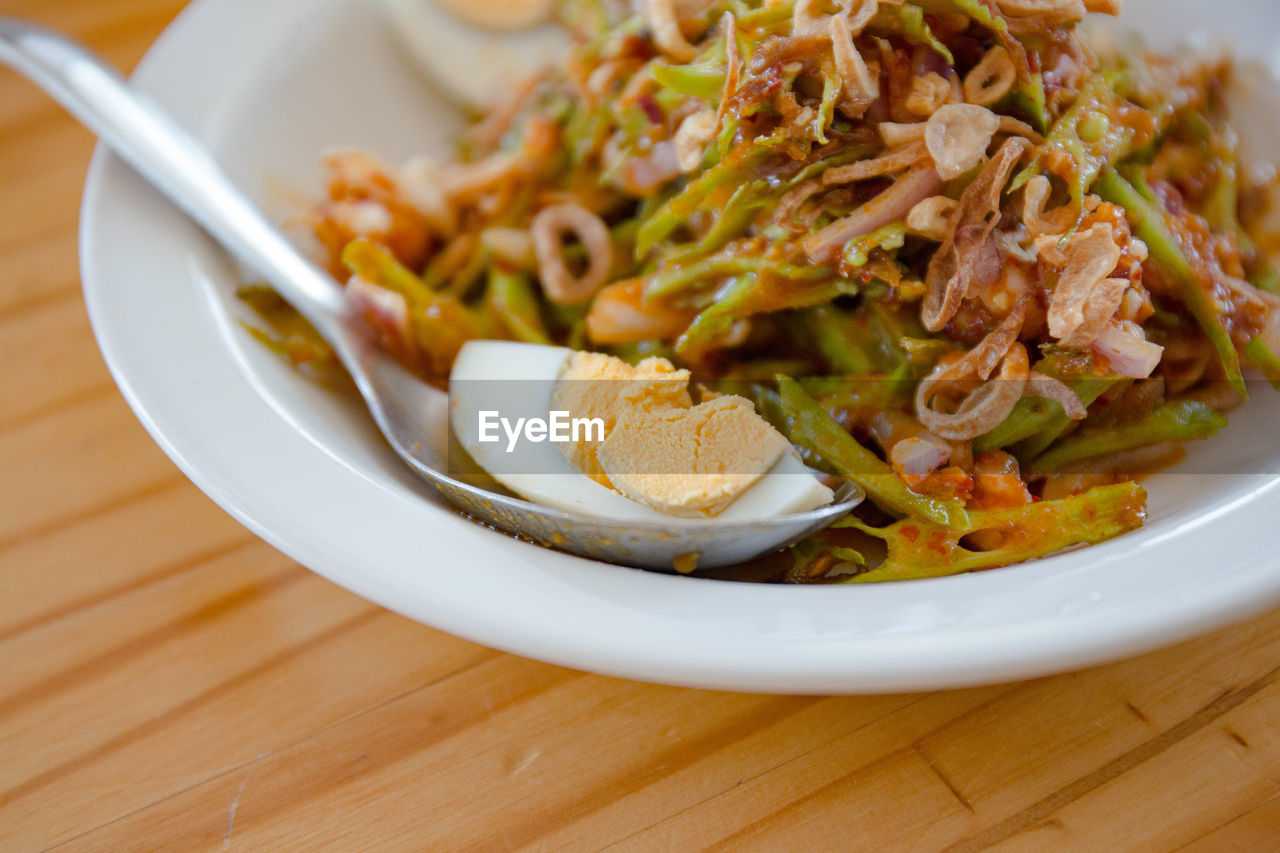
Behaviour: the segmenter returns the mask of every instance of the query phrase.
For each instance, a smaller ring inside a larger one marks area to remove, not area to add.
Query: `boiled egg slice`
[[[450,421],[457,439],[474,461],[504,486],[527,500],[566,511],[624,521],[669,522],[674,514],[628,497],[603,482],[599,470],[591,477],[569,460],[578,456],[565,442],[551,441],[557,385],[576,353],[566,348],[497,341],[473,341],[466,344],[456,358],[450,380]],[[715,514],[700,517],[737,522],[766,519],[816,509],[831,503],[834,494],[809,471],[785,439],[775,462]],[[670,487],[676,476],[669,474],[656,478],[665,481],[659,496],[682,491]],[[573,423],[560,420],[559,433],[572,438]],[[612,457],[638,442],[619,443]],[[627,477],[628,485],[650,495],[634,482],[638,477]],[[590,425],[582,425],[581,437],[587,437]],[[716,414],[727,406],[715,404]]]
[[[568,32],[552,20],[553,0],[382,0],[387,21],[398,41],[427,78],[449,98],[477,111],[491,108],[524,79],[553,65],[563,57],[572,43]]]

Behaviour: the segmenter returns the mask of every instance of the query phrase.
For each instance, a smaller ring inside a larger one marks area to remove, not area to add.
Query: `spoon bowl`
[[[52,31],[0,15],[0,60],[33,80],[99,136],[114,151],[306,317],[331,346],[352,377],[382,434],[400,457],[463,513],[491,526],[547,546],[607,562],[653,569],[708,568],[734,564],[780,549],[835,522],[862,501],[863,493],[851,483],[842,487],[834,504],[814,511],[742,523],[673,519],[658,524],[626,523],[561,511],[465,483],[448,475],[448,396],[410,375],[376,346],[370,329],[337,282],[300,253],[235,186],[206,151],[151,102],[134,91],[113,69],[76,43]]]

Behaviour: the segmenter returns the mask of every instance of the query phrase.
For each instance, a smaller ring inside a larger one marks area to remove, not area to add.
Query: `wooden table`
[[[252,537],[187,482],[146,436],[115,389],[96,350],[79,293],[76,256],[77,200],[93,140],[25,82],[0,71],[0,480],[0,849],[145,850],[180,848],[228,849],[695,848],[926,850],[1277,849],[1280,837],[1280,612],[1158,654],[1074,675],[950,693],[860,698],[778,698],[658,687],[573,672],[494,652],[394,616],[324,581]],[[93,44],[120,67],[131,67],[179,8],[180,0],[0,0],[0,11],[49,22]]]

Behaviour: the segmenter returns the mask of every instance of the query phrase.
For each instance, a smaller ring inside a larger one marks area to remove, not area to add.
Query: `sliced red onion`
[[[903,220],[915,205],[939,192],[944,184],[931,164],[922,164],[915,167],[894,182],[889,188],[848,216],[836,221],[806,238],[803,243],[806,252],[812,261],[819,264],[827,264],[836,260],[840,252],[849,241],[867,235],[887,225]]]
[[[662,185],[680,175],[681,171],[677,148],[672,140],[664,140],[655,144],[648,155],[643,157],[634,157],[629,159],[621,172],[628,191],[638,195],[648,195]]]
[[[1146,340],[1140,328],[1134,324],[1111,322],[1101,331],[1092,343],[1092,350],[1108,359],[1111,371],[1117,375],[1129,378],[1148,378],[1159,364],[1163,355],[1163,347]]]
[[[893,468],[901,475],[910,480],[924,479],[949,461],[953,451],[952,447],[944,441],[930,436],[928,437],[909,437],[894,444],[890,454],[890,460]]]
[[[350,303],[384,338],[402,344],[408,340],[410,332],[408,307],[405,298],[400,294],[379,286],[359,276],[353,276],[348,282],[345,292]]]

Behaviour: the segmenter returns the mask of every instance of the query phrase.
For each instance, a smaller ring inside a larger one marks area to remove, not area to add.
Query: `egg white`
[[[450,420],[456,437],[473,459],[503,485],[527,500],[562,510],[626,521],[670,521],[672,517],[632,500],[596,482],[573,467],[555,443],[519,440],[509,452],[505,434],[498,442],[480,442],[480,412],[496,411],[513,424],[520,418],[548,418],[553,383],[572,351],[567,348],[497,341],[471,341],[464,346],[456,358],[450,381]],[[794,452],[788,452],[756,483],[715,518],[735,522],[758,520],[811,510],[831,503],[832,493],[816,479]]]
[[[547,23],[517,30],[492,30],[469,23],[434,0],[382,0],[388,24],[401,45],[424,74],[448,97],[464,106],[479,110],[494,106],[523,79],[553,65],[565,55],[571,45],[571,37],[560,25]]]

